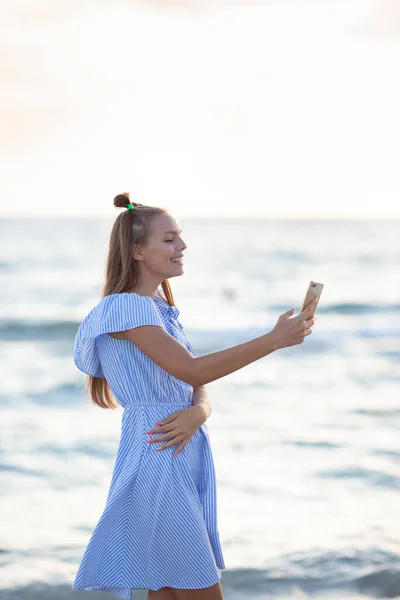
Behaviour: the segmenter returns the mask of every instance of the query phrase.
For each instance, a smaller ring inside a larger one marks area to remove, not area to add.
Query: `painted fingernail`
[[[163,421],[160,421],[156,422],[156,424],[161,424],[162,422]]]
[[[151,434],[151,431],[147,431],[146,434]]]

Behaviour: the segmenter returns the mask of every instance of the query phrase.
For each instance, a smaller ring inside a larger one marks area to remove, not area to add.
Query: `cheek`
[[[158,252],[157,253],[157,262],[163,262],[170,261],[170,260],[174,255],[174,249],[172,245],[173,244],[165,244],[165,246],[160,248]]]
[[[159,247],[156,251],[155,248],[148,257],[146,262],[148,267],[151,269],[157,270],[161,269],[165,269],[167,261],[168,263],[173,254],[169,250],[168,248]]]

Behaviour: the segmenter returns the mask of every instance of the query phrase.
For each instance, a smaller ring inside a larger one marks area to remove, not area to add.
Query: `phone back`
[[[315,298],[319,299],[321,295],[324,285],[324,284],[312,281],[309,284],[301,309],[302,312],[306,306]],[[314,310],[312,314],[315,314],[315,310]]]

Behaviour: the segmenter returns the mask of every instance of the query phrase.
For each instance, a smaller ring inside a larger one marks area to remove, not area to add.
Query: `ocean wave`
[[[348,336],[351,331],[355,337],[396,337],[400,335],[400,330],[393,327],[389,317],[394,314],[400,312],[400,303],[375,304],[371,303],[349,303],[322,304],[317,309],[317,317],[327,316],[347,316],[352,317],[375,314],[381,316],[379,328],[370,327],[360,328],[360,320],[343,320],[343,330],[337,328],[337,320],[333,319],[332,324],[328,318],[324,319],[325,331],[319,331],[317,337],[320,342],[327,336],[331,337],[330,328],[334,325],[336,338],[342,333]],[[32,315],[32,319],[25,317],[21,319],[12,318],[0,320],[0,340],[11,341],[73,340],[80,325],[80,321],[64,319],[56,320],[41,320]],[[222,328],[215,327],[201,330],[185,326],[186,333],[195,341],[197,340],[202,352],[206,347],[215,350],[215,340],[220,341],[221,339],[226,343],[239,343],[262,335],[268,327],[272,328],[275,324],[275,320],[263,328],[259,326]],[[287,311],[287,305],[266,305],[261,313],[268,313],[268,320],[272,314],[277,315]],[[382,319],[384,315],[388,315],[387,328],[382,327]],[[314,342],[307,341],[310,351]],[[299,313],[300,307],[298,307],[295,314]],[[238,316],[240,316],[240,311],[238,307]]]
[[[343,445],[338,443],[329,442],[321,440],[321,441],[296,440],[284,440],[281,444],[288,445],[303,448],[311,448],[334,449],[338,449],[343,447]]]
[[[321,314],[332,314],[351,315],[374,314],[388,314],[400,312],[400,303],[372,304],[374,303],[339,303],[328,305],[323,305],[323,300],[322,297],[320,303],[317,308],[317,312]]]
[[[356,591],[363,596],[393,598],[400,596],[400,583],[399,556],[372,548],[365,551],[350,550],[346,552],[329,551],[313,555],[309,552],[297,553],[271,561],[272,565],[264,569],[250,568],[227,569],[223,572],[221,582],[226,600],[247,600],[248,598],[264,600],[268,598],[297,597],[304,598],[304,593],[316,600],[326,598],[344,598],[347,591],[353,598]],[[2,590],[2,600],[66,600],[72,596],[72,578],[70,584],[62,582],[57,585],[41,582],[15,587],[9,587]],[[135,592],[135,600],[145,600],[148,591]],[[93,592],[93,598],[103,597],[101,592]],[[72,548],[66,548],[67,554],[71,553]]]
[[[381,488],[387,488],[392,490],[396,490],[400,489],[400,477],[383,471],[384,470],[375,470],[356,466],[352,467],[346,467],[333,470],[327,470],[318,473],[318,477],[327,479],[356,480],[363,482],[368,486],[375,486]]]
[[[18,406],[22,408],[26,407],[37,406],[57,408],[64,410],[69,407],[73,411],[80,405],[82,397],[82,392],[84,395],[84,384],[64,383],[63,384],[51,386],[44,390],[39,392],[30,390],[28,385],[24,393],[18,393],[14,395],[9,393],[0,394],[0,408]],[[71,351],[71,363],[72,361],[72,349]]]
[[[369,409],[359,409],[351,411],[354,414],[358,414],[378,418],[380,417],[392,419],[400,416],[400,408],[373,408]]]
[[[79,327],[80,323],[72,321],[38,322],[29,322],[21,320],[6,320],[0,323],[0,339],[4,341],[22,341],[29,340],[33,341],[48,340],[60,340],[73,339]]]

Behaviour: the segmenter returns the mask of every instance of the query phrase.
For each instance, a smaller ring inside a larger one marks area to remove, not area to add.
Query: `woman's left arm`
[[[157,428],[149,430],[146,434],[164,434],[148,440],[149,443],[162,442],[167,441],[167,443],[158,447],[157,450],[162,450],[178,444],[180,445],[173,456],[175,457],[185,446],[192,436],[207,419],[211,412],[209,401],[209,395],[204,385],[193,388],[192,402],[192,406],[188,408],[174,412],[162,421],[156,422]]]

